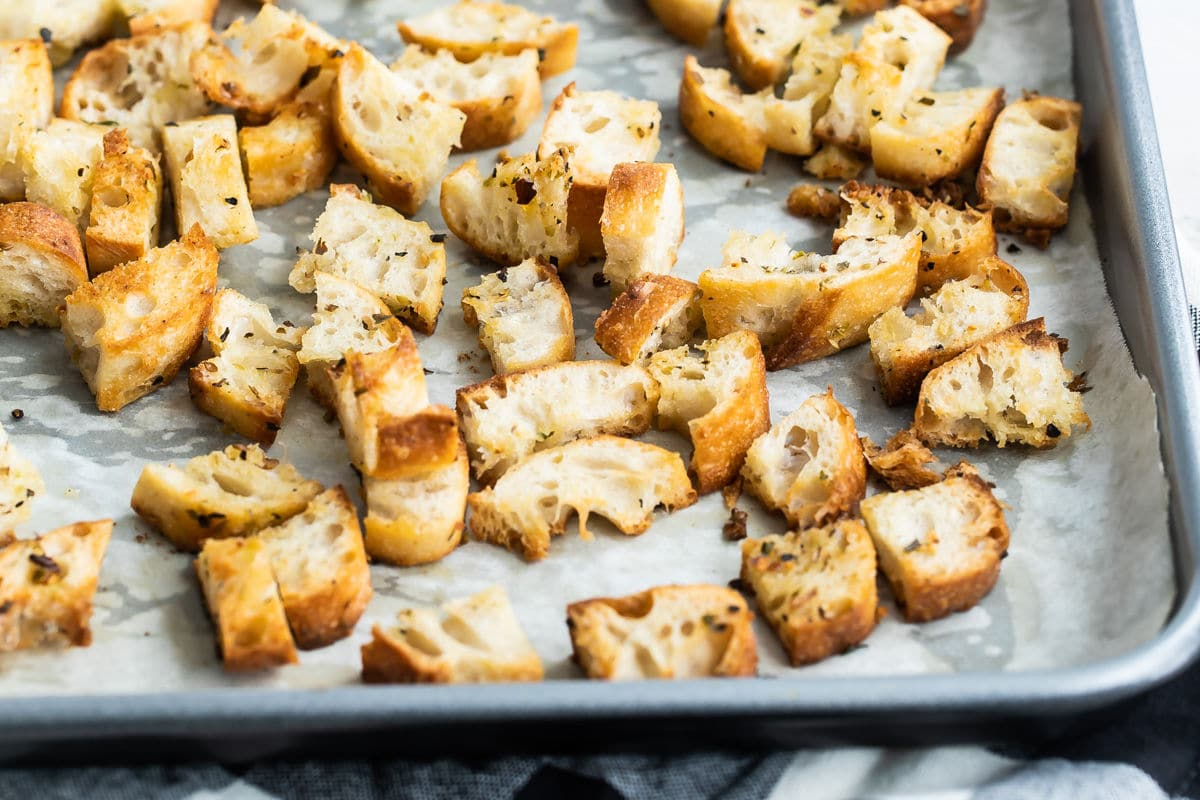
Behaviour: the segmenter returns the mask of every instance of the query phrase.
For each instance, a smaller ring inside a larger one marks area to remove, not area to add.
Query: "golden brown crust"
[[[731,107],[722,104],[706,92],[699,64],[693,55],[686,56],[678,100],[680,117],[684,128],[710,153],[746,171],[757,172],[762,168],[767,148],[764,132]]]
[[[35,249],[47,257],[62,264],[63,268],[76,273],[83,282],[87,280],[86,263],[78,231],[69,221],[55,211],[35,203],[23,202],[0,204],[0,244],[5,248],[16,243],[25,244]]]
[[[666,274],[675,266],[679,246],[685,234],[683,189],[674,165],[645,162],[618,163],[611,172],[599,226],[606,257],[603,273],[617,294],[638,278],[648,274]]]
[[[173,27],[190,22],[202,22],[211,24],[220,0],[174,0],[176,1],[151,11],[136,14],[128,19],[128,24],[131,36],[136,36],[153,33],[161,29]]]
[[[466,114],[467,118],[462,132],[459,150],[468,152],[502,146],[513,142],[527,130],[542,110],[541,83],[532,75],[528,83],[514,94],[501,97],[488,97],[453,103],[454,107]]]
[[[952,55],[960,53],[968,48],[973,40],[986,12],[987,0],[900,0],[901,4],[912,8],[937,25],[952,37],[953,42],[948,52]]]
[[[0,328],[13,324],[58,327],[60,323],[55,309],[70,294],[87,281],[87,270],[78,230],[72,222],[53,210],[32,202],[0,203],[0,266],[8,275],[0,278]],[[29,281],[18,279],[19,274],[33,271]],[[28,289],[39,285],[45,287],[42,291]]]
[[[867,464],[892,490],[898,491],[921,488],[938,482],[942,477],[925,465],[937,462],[936,456],[908,429],[903,429],[891,437],[884,448],[880,448],[868,437],[860,437]]]
[[[717,25],[722,3],[718,0],[647,0],[647,4],[651,11],[667,31],[680,40],[697,47],[703,47],[711,30]]]
[[[157,159],[144,149],[131,149],[127,131],[117,128],[104,136],[104,158],[93,172],[93,200],[90,210],[90,223],[85,234],[89,269],[92,275],[106,271],[119,264],[138,259],[157,246],[162,197],[162,178]]]
[[[700,323],[698,308],[700,289],[694,283],[668,275],[648,275],[631,284],[597,319],[595,325],[595,341],[604,352],[624,364],[635,363],[650,354],[645,352],[656,333],[660,334],[659,343],[663,348],[675,347],[686,342],[662,340],[663,328],[671,323],[673,315],[678,315],[682,303],[686,322],[682,332],[688,339]]]
[[[832,222],[838,219],[841,202],[838,193],[818,184],[806,183],[800,183],[793,187],[787,197],[786,206],[789,213],[800,218],[812,218]]]

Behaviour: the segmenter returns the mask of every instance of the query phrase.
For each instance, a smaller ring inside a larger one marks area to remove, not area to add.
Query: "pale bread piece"
[[[864,28],[857,49],[869,58],[895,66],[901,70],[902,76],[899,87],[902,98],[906,100],[918,92],[931,89],[944,64],[947,52],[952,40],[950,36],[914,10],[903,5],[878,11],[874,16],[871,23]]]
[[[117,9],[127,18],[127,24],[131,34],[135,36],[168,28],[175,28],[190,22],[202,22],[211,25],[220,0],[116,0]]]
[[[978,165],[995,118],[1004,106],[1004,91],[1000,88],[970,88],[943,92],[922,92],[909,101],[899,113],[888,117],[873,126],[870,131],[871,155],[876,174],[882,178],[913,186],[927,186],[942,180],[958,177]]]
[[[767,88],[757,96],[762,104],[762,116],[768,147],[792,155],[808,156],[814,153],[822,143],[814,136],[814,124],[828,109],[830,97],[837,82],[842,59],[852,48],[852,36],[825,33],[810,35],[801,41],[791,61],[790,73],[780,98],[775,97],[773,90]]]
[[[21,454],[9,439],[2,426],[0,426],[0,536],[6,535],[30,516],[33,498],[45,492],[44,484],[35,464]]]
[[[829,34],[838,24],[842,10],[841,5],[808,0],[730,0],[725,12],[724,30],[725,44],[734,73],[752,90],[760,90],[783,82],[797,49],[807,38]]]
[[[492,485],[468,496],[470,530],[476,539],[505,547],[528,561],[542,560],[548,554],[552,536],[562,535],[571,516],[578,514],[580,537],[590,539],[587,522],[592,514],[605,518],[624,535],[640,535],[649,529],[659,505],[670,511],[691,505],[697,500],[681,458],[674,452],[619,436],[599,435],[538,451],[522,459]]]
[[[756,642],[751,624],[754,616],[739,593],[725,587],[702,584],[659,586],[626,597],[592,599],[571,603],[567,608],[567,621],[575,660],[588,678],[609,680],[678,679],[713,677],[751,677],[757,669]]]
[[[146,149],[131,147],[128,134],[124,129],[115,129],[104,136],[104,156],[95,169],[93,177],[93,193],[85,239],[89,271],[93,276],[120,264],[141,258],[158,246],[163,188],[162,176],[157,157]]]
[[[87,268],[78,232],[74,224],[57,212],[43,206],[26,202],[0,203],[0,328],[11,325],[53,327],[60,325],[57,309],[70,294],[87,281]]]
[[[19,159],[24,138],[32,131],[47,126],[54,116],[55,93],[52,68],[46,45],[40,38],[0,41],[0,109],[5,109],[0,114],[0,200],[13,201],[25,199],[25,178]]]
[[[575,338],[573,316],[570,300],[555,270],[542,262],[530,259],[496,273],[485,275],[480,284],[464,289],[462,303],[464,319],[468,326],[477,329],[480,344],[489,355],[495,374],[502,375],[571,360],[575,358]]]
[[[109,127],[85,124],[56,117],[44,128],[29,132],[23,139],[19,159],[24,178],[25,200],[50,208],[69,220],[82,236],[88,224],[95,168],[103,159],[103,139]]]
[[[238,146],[237,126],[233,115],[214,115],[166,125],[162,130],[166,170],[170,180],[178,230],[185,231],[198,223],[216,248],[223,249],[258,239],[258,230],[249,198]]]
[[[876,474],[893,490],[919,489],[940,481],[942,476],[925,465],[937,462],[936,456],[908,429],[903,429],[891,437],[883,448],[878,447],[867,437],[859,437],[869,468]]]
[[[699,304],[700,290],[696,284],[670,275],[651,274],[638,279],[629,285],[598,318],[595,324],[595,341],[604,352],[623,364],[643,363],[656,352],[686,345],[702,324],[702,317]]]
[[[66,63],[74,52],[82,45],[100,40],[111,33],[117,16],[116,0],[55,0],[49,2],[21,0],[0,8],[0,40],[15,40],[40,38],[45,42],[54,65],[60,66]]]
[[[868,167],[868,162],[864,157],[850,149],[827,142],[818,149],[814,155],[803,162],[803,170],[822,180],[851,180],[861,174]]]
[[[612,287],[614,295],[622,292],[630,285],[644,276],[666,274],[672,270],[685,233],[683,188],[674,165],[638,162],[617,164],[612,170],[603,204],[603,211],[599,223],[605,258],[603,274]]]
[[[722,0],[647,0],[647,6],[667,31],[677,38],[696,47],[704,46],[711,30],[717,26],[723,4]]]
[[[940,27],[953,38],[949,53],[955,55],[967,49],[973,40],[986,12],[987,0],[899,0],[900,4],[912,8]]]

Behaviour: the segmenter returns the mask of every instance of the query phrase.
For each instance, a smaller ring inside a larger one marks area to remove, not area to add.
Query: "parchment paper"
[[[739,549],[720,535],[727,514],[718,494],[657,522],[642,537],[624,537],[596,524],[594,541],[582,541],[572,532],[556,540],[546,561],[531,565],[497,547],[472,541],[438,564],[422,568],[372,567],[375,598],[351,638],[301,657],[301,665],[239,678],[222,672],[189,556],[179,553],[131,514],[127,501],[142,466],[149,461],[181,461],[236,441],[188,399],[185,377],[114,415],[102,414],[67,357],[59,331],[0,330],[0,413],[15,444],[38,464],[48,485],[23,536],[79,520],[112,516],[118,522],[97,593],[93,645],[64,652],[30,652],[0,656],[0,694],[155,692],[218,686],[325,687],[358,681],[359,651],[373,624],[412,604],[434,604],[502,582],[554,680],[580,677],[568,658],[564,604],[586,597],[627,593],[670,582],[727,582],[739,573]],[[998,586],[975,610],[923,626],[902,624],[884,587],[888,615],[863,648],[806,669],[789,669],[774,635],[758,622],[761,674],[798,679],[817,674],[862,675],[1029,669],[1078,665],[1118,654],[1152,638],[1163,625],[1174,595],[1167,503],[1151,389],[1136,375],[1106,294],[1087,206],[1077,186],[1070,226],[1047,251],[1000,249],[1030,280],[1033,315],[1072,341],[1066,364],[1096,387],[1084,399],[1095,426],[1046,453],[1013,448],[940,453],[949,464],[963,455],[977,464],[1011,508],[1012,543]],[[689,223],[676,274],[692,279],[715,261],[730,229],[785,231],[796,247],[828,253],[831,229],[789,217],[782,207],[787,189],[802,177],[798,160],[771,155],[762,174],[752,176],[716,162],[689,140],[678,122],[676,95],[686,48],[670,39],[639,2],[535,0],[528,5],[580,23],[579,67],[544,84],[546,103],[571,79],[582,89],[612,89],[658,101],[664,114],[662,160],[676,163],[684,183]],[[1065,0],[992,0],[985,25],[968,53],[948,61],[937,88],[1003,84],[1013,98],[1023,87],[1070,96],[1068,23]],[[314,301],[289,289],[286,276],[328,195],[319,192],[257,215],[261,238],[221,254],[221,282],[269,304],[279,317],[306,325]],[[769,375],[772,417],[777,420],[827,384],[855,414],[861,431],[879,441],[911,421],[911,409],[888,410],[879,399],[866,345],[834,357]],[[420,342],[433,401],[453,405],[454,389],[490,376],[490,367],[458,310],[461,291],[494,267],[471,255],[451,236],[447,241],[449,283],[437,334]],[[357,488],[338,434],[300,384],[295,392],[278,442],[270,452],[325,483]],[[388,63],[402,50],[393,24],[402,13],[419,14],[437,3],[378,0],[306,0],[291,4],[338,36],[357,39]],[[566,281],[575,307],[579,358],[601,357],[591,337],[593,319],[608,302],[608,289],[592,287],[596,263],[574,267]],[[744,497],[751,536],[784,531],[785,522]],[[706,66],[726,63],[718,35],[699,55]],[[651,433],[646,439],[688,453],[688,443],[674,435]],[[526,152],[537,144],[540,121],[509,152]],[[444,231],[433,196],[419,216]],[[255,7],[227,0],[221,22]],[[492,152],[452,158],[452,167],[470,156],[489,164]],[[358,176],[343,169],[335,179],[354,182]],[[7,416],[12,407],[26,412],[19,422]]]

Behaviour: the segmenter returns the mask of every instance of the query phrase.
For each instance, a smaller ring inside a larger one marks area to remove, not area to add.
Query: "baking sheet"
[[[434,604],[502,582],[553,678],[576,678],[564,618],[565,603],[585,597],[628,593],[667,582],[728,582],[739,570],[738,546],[720,536],[726,512],[718,494],[656,523],[643,537],[623,537],[596,523],[592,542],[570,533],[555,540],[548,559],[533,566],[494,546],[471,542],[438,564],[420,568],[372,567],[376,595],[353,637],[323,650],[302,654],[300,665],[246,677],[223,673],[188,555],[178,553],[128,511],[128,499],[143,463],[186,459],[234,441],[191,405],[184,378],[114,415],[101,414],[67,357],[58,331],[0,331],[0,412],[21,407],[24,419],[3,421],[16,445],[39,465],[48,488],[20,532],[28,535],[79,519],[111,516],[118,521],[97,592],[91,648],[0,655],[0,693],[10,695],[158,692],[219,686],[324,687],[357,682],[360,646],[373,624],[412,604]],[[1052,451],[941,451],[944,460],[970,457],[1009,505],[1012,542],[997,588],[975,610],[921,627],[902,624],[884,588],[888,616],[861,649],[802,670],[789,669],[771,632],[759,623],[760,674],[773,676],[912,674],[1067,667],[1114,656],[1154,637],[1167,617],[1175,592],[1167,519],[1167,488],[1159,452],[1152,391],[1134,371],[1105,291],[1086,203],[1078,186],[1070,225],[1045,254],[1026,247],[1001,254],[1021,269],[1031,283],[1031,316],[1045,315],[1050,328],[1072,340],[1066,363],[1096,387],[1084,398],[1095,427]],[[578,68],[543,85],[547,103],[571,79],[582,89],[609,88],[660,102],[664,120],[661,159],[675,162],[684,182],[689,226],[676,273],[692,280],[714,261],[731,229],[780,230],[800,249],[828,251],[830,228],[789,217],[782,208],[786,191],[801,175],[798,161],[771,155],[762,175],[749,175],[713,161],[691,142],[678,123],[675,100],[685,47],[670,40],[637,2],[527,2],[581,25]],[[986,22],[970,51],[948,62],[936,88],[1003,83],[1012,98],[1025,87],[1070,96],[1070,44],[1065,0],[993,0]],[[259,214],[260,240],[222,253],[221,282],[269,304],[279,317],[306,323],[313,301],[287,287],[288,272],[327,196],[321,191]],[[827,384],[856,415],[861,430],[879,441],[910,422],[911,410],[888,410],[878,397],[867,349],[863,346],[832,358],[769,375],[772,417],[777,420]],[[450,238],[446,303],[436,336],[419,341],[433,401],[452,404],[454,389],[492,374],[457,305],[462,289],[492,269]],[[325,483],[355,486],[337,431],[300,386],[272,453]],[[339,36],[357,39],[387,62],[400,52],[395,19],[439,4],[351,0],[308,0],[289,4]],[[590,283],[595,263],[574,268],[566,280],[575,307],[579,358],[601,357],[591,338],[591,323],[610,298]],[[786,525],[745,497],[751,536],[781,532]],[[646,439],[687,453],[688,443],[673,434],[650,433]],[[725,63],[718,36],[699,55],[706,66]],[[532,150],[541,129],[536,124],[509,152]],[[443,231],[434,196],[419,216]],[[223,20],[255,8],[226,0]],[[472,156],[487,164],[492,152],[452,158],[452,166]],[[355,181],[353,172],[340,171],[334,179]]]

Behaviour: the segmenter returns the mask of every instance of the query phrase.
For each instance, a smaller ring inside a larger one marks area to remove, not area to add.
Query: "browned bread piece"
[[[408,609],[401,611],[395,624],[388,627],[375,625],[372,641],[362,647],[363,680],[368,683],[462,683],[540,681],[543,676],[543,663],[526,636],[502,586],[496,585],[474,595],[445,602],[437,609]]]
[[[104,136],[104,156],[94,171],[90,220],[85,236],[89,269],[94,276],[117,265],[141,258],[158,245],[162,195],[162,177],[157,158],[148,150],[131,147],[127,131],[117,128]]]
[[[52,68],[46,45],[40,38],[0,41],[0,108],[7,109],[0,119],[0,200],[9,201],[24,199],[24,176],[20,161],[20,152],[25,136],[33,130],[46,126],[54,116],[55,95]]]
[[[862,642],[874,629],[877,618],[876,555],[869,533],[859,520],[846,519],[803,531],[748,540],[741,544],[742,565],[740,578],[753,590],[759,614],[775,629],[793,666],[813,663],[844,652]]]
[[[692,356],[687,346],[656,353],[648,360],[647,369],[659,383],[661,392],[657,408],[657,424],[660,429],[676,431],[690,438],[694,448],[689,469],[702,495],[727,485],[738,475],[751,443],[771,427],[765,364],[758,338],[750,331],[735,331],[719,339],[709,340],[697,346],[702,355]]]
[[[1010,442],[1048,449],[1071,435],[1074,427],[1091,428],[1073,374],[1062,365],[1062,354],[1067,350],[1068,340],[1046,332],[1044,319],[1040,318],[1018,324],[976,345],[930,372],[922,383],[916,409],[913,430],[921,440],[932,446],[974,447],[992,439],[1002,448]]]
[[[113,0],[55,0],[51,2],[27,2],[23,0],[0,10],[0,40],[38,39],[45,30],[44,38],[54,65],[60,66],[69,60],[73,52],[83,44],[97,41],[111,33],[116,14]]]
[[[0,328],[11,325],[59,327],[58,308],[66,297],[87,281],[87,268],[78,232],[73,223],[55,211],[35,203],[16,202],[0,204]]]
[[[804,161],[803,166],[805,171],[822,180],[848,180],[858,177],[866,168],[869,162],[858,153],[835,144],[825,143],[814,155]]]
[[[197,224],[181,239],[149,252],[145,257],[116,267],[81,285],[63,300],[59,313],[68,353],[93,392],[100,411],[115,411],[169,383],[200,341],[210,314],[217,281],[218,253]]]
[[[717,25],[723,3],[719,0],[647,0],[647,5],[666,30],[678,39],[698,47],[704,46],[710,31]]]
[[[473,0],[461,0],[421,16],[400,21],[397,29],[406,42],[419,45],[428,50],[448,49],[459,61],[470,62],[488,53],[514,55],[526,50],[538,52],[540,75],[544,79],[566,71],[574,67],[579,30],[576,24],[561,24],[551,17],[538,15],[520,6]]]
[[[103,138],[111,128],[55,118],[45,127],[27,132],[22,141],[19,159],[24,178],[25,200],[53,209],[75,225],[81,236],[88,225],[94,170],[103,158]]]
[[[219,0],[117,0],[116,4],[119,11],[128,18],[127,23],[130,31],[134,36],[182,25],[191,22],[211,23],[219,4]]]
[[[604,200],[599,226],[606,256],[603,271],[615,294],[623,291],[632,283],[643,276],[670,272],[677,260],[677,252],[685,234],[683,189],[674,165],[639,162],[617,164],[612,170]]]
[[[742,471],[744,488],[770,509],[781,511],[793,527],[801,529],[814,525],[821,525],[848,513],[864,495],[866,471],[862,449],[852,414],[835,399],[830,388],[826,393],[809,397],[794,411],[775,424],[749,447]]]
[[[45,491],[44,485],[36,466],[16,450],[1,425],[0,428],[0,537],[8,533],[19,524],[29,518],[33,499]]]
[[[542,262],[530,259],[520,264],[483,277],[481,283],[463,290],[462,309],[466,325],[477,329],[480,344],[489,355],[496,374],[500,375],[572,360],[575,356],[575,338],[573,316],[570,300],[555,270]]]
[[[724,30],[725,44],[734,73],[752,90],[771,87],[783,81],[798,47],[805,39],[830,33],[838,24],[841,14],[841,6],[810,0],[730,0],[724,15]]]
[[[830,222],[837,220],[840,214],[841,202],[838,193],[819,184],[809,183],[799,183],[791,189],[786,200],[786,207],[789,213],[801,218],[812,218]]]
[[[890,0],[841,0],[844,7],[844,13],[851,16],[861,16],[881,10],[889,6]]]
[[[716,338],[735,330],[750,330],[760,336],[768,369],[775,370],[823,357],[866,340],[869,324],[890,308],[905,305],[914,294],[921,242],[920,235],[864,237],[845,241],[834,255],[826,256],[792,251],[782,234],[768,232],[756,237],[736,230],[722,250],[723,267],[706,270],[700,274],[701,304],[709,336]]]
[[[255,240],[259,235],[249,198],[238,147],[237,125],[233,116],[226,114],[198,118],[165,126],[163,130],[163,146],[167,173],[170,179],[177,229],[185,232],[198,223],[216,248],[223,249]]]
[[[194,565],[216,633],[218,646],[225,669],[231,671],[251,671],[298,663],[296,644],[290,631],[278,585],[272,571],[268,549],[264,542],[256,538],[243,539],[213,539],[206,542]]]
[[[947,470],[945,480],[918,490],[873,495],[862,502],[861,511],[875,545],[881,568],[908,622],[927,622],[973,607],[992,589],[1000,573],[1001,562],[1009,543],[1009,531],[1000,502],[994,497],[989,486],[972,466],[964,462]]]
[[[196,552],[206,540],[247,536],[302,512],[323,487],[315,481],[306,480],[290,465],[268,457],[257,445],[232,445],[224,449],[191,459],[181,469],[169,464],[148,464],[143,470],[132,494],[131,506],[136,513],[181,549]]]
[[[870,131],[871,157],[876,174],[882,178],[916,186],[927,186],[943,180],[957,177],[977,167],[996,116],[1004,106],[1004,91],[1000,88],[970,88],[943,92],[920,92],[897,113],[887,117],[873,126]]]
[[[470,530],[477,539],[504,547],[533,562],[547,556],[552,536],[562,535],[570,518],[578,514],[580,537],[590,539],[587,522],[591,513],[606,519],[620,532],[630,536],[644,533],[652,523],[655,509],[662,506],[669,511],[689,506],[697,500],[680,457],[675,453],[655,446],[615,436],[603,435],[564,444],[526,456],[489,487],[468,496]]]
[[[1029,290],[1026,280],[1016,269],[996,256],[989,256],[976,275],[944,283],[931,297],[920,299],[921,309],[911,317],[899,308],[891,309],[876,320],[869,329],[871,358],[876,368],[883,398],[891,406],[915,400],[923,379],[931,370],[955,357],[973,345],[1003,331],[1025,319],[1029,303]]]
[[[967,49],[973,40],[986,12],[987,0],[899,0],[900,4],[911,7],[936,24],[952,37],[952,44],[949,51],[951,55],[957,54]]]
[[[636,594],[614,598],[597,598],[575,602],[567,606],[567,621],[575,660],[588,678],[609,680],[702,678],[707,677],[753,677],[757,667],[756,643],[752,627],[753,614],[739,593],[724,587],[701,584],[658,586]]]
[[[761,170],[767,149],[766,131],[761,119],[761,101],[753,96],[744,95],[732,81],[732,77],[727,70],[702,67],[691,53],[685,57],[683,74],[678,97],[679,114],[684,128],[711,154],[749,172]]]
[[[100,569],[111,535],[114,521],[108,519],[90,522],[81,522],[51,531],[33,539],[11,540],[0,552],[0,651],[47,647],[88,646],[92,639],[90,622]]]
[[[595,341],[602,350],[623,364],[641,363],[658,351],[679,347],[688,343],[702,323],[699,303],[700,291],[696,284],[670,275],[650,274],[638,279],[629,285],[598,318],[595,324]]]
[[[867,437],[859,437],[868,466],[893,490],[919,489],[940,481],[942,476],[926,466],[937,461],[936,456],[908,429],[903,429],[891,437],[883,448],[876,445]]]
[[[853,48],[853,39],[850,35],[821,34],[807,37],[801,41],[791,61],[791,72],[783,88],[782,99],[776,99],[773,89],[766,89],[758,95],[763,101],[763,116],[769,147],[788,154],[805,156],[813,154],[821,146],[829,148],[814,136],[814,124],[828,109],[831,95],[837,82],[842,60]]]
[[[466,447],[460,441],[455,459],[450,465],[425,472],[395,479],[364,477],[363,486],[368,513],[364,521],[366,549],[373,560],[400,566],[413,566],[435,562],[449,554],[461,543],[467,496],[470,488],[470,475]]]
[[[560,363],[523,372],[500,376],[457,390],[457,409],[461,431],[468,448],[473,473],[482,483],[490,483],[527,455],[581,438],[603,434],[634,436],[648,431],[656,409],[660,391],[657,382],[641,367],[598,360]]]
[[[225,289],[218,292],[206,331],[207,340],[214,355],[189,370],[189,390],[193,401],[200,410],[223,422],[235,433],[268,446],[274,442],[281,425],[288,400],[299,373],[297,355],[303,330],[286,323],[276,324],[267,305],[252,301],[234,290]]]
[[[314,497],[303,511],[277,526],[264,529],[254,536],[265,545],[271,568],[277,582],[288,623],[297,646],[305,650],[323,647],[350,635],[372,596],[369,567],[356,511],[343,487],[337,486]]]

